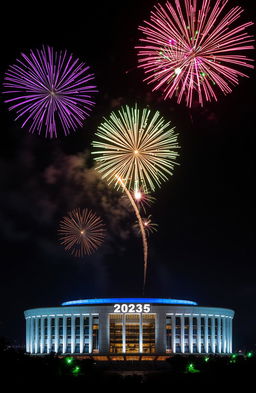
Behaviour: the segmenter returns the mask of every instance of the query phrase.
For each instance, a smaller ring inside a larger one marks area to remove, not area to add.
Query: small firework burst
[[[137,46],[139,67],[144,69],[146,83],[154,85],[153,90],[162,90],[164,99],[176,96],[179,104],[184,98],[187,106],[191,107],[195,97],[203,107],[205,101],[217,100],[218,93],[221,92],[226,95],[231,92],[233,87],[238,84],[240,77],[248,77],[244,70],[250,68],[254,68],[252,59],[247,56],[247,51],[254,49],[253,43],[254,39],[253,35],[248,34],[247,30],[254,22],[237,23],[243,12],[242,7],[236,6],[227,10],[228,0],[176,0],[172,2],[167,1],[165,5],[157,4],[152,11],[149,21],[145,21],[139,28],[143,35],[140,41],[143,45]]]
[[[94,74],[88,73],[89,67],[65,51],[56,51],[50,47],[43,47],[42,49],[30,50],[29,54],[22,53],[20,59],[6,71],[3,85],[5,89],[4,94],[8,94],[11,98],[4,101],[10,105],[8,110],[14,110],[17,115],[15,120],[23,118],[22,128],[27,125],[31,133],[37,132],[39,135],[43,130],[46,137],[57,137],[58,128],[62,128],[65,135],[83,126],[83,122],[89,115],[91,110],[95,103],[91,96],[98,90],[93,84]]]
[[[143,210],[144,214],[146,214],[146,208],[149,207],[155,202],[156,198],[145,192],[143,188],[141,187],[138,189],[132,190],[131,193],[138,207]]]
[[[96,215],[95,213],[88,209],[82,209],[78,208],[71,211],[61,220],[58,231],[60,236],[60,241],[62,245],[64,245],[66,251],[70,252],[72,256],[80,257],[92,254],[103,242],[105,235],[105,227],[103,223],[101,218]]]
[[[151,215],[150,215],[146,218],[142,218],[143,226],[148,236],[154,232],[158,232],[157,231],[158,224],[152,222]],[[138,222],[135,225],[136,231],[137,229],[138,234],[140,234],[140,228]]]
[[[139,210],[143,210],[144,214],[147,214],[146,209],[150,207],[155,202],[156,198],[155,198],[148,193],[146,193],[143,189],[143,187],[139,187],[141,188],[139,189],[130,190],[130,193],[136,204]],[[125,201],[129,202],[129,197],[128,199],[127,195],[123,195],[122,197]],[[129,205],[127,206],[130,206],[130,202]]]

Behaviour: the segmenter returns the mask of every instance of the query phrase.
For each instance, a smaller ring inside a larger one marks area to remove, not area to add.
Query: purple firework
[[[89,67],[79,61],[65,51],[56,51],[50,47],[44,47],[40,50],[31,50],[28,55],[21,53],[21,59],[17,59],[16,64],[10,66],[5,75],[3,85],[5,89],[4,93],[10,95],[10,99],[4,101],[10,105],[9,110],[15,110],[17,115],[15,119],[23,118],[22,128],[28,123],[29,127],[29,132],[33,133],[37,131],[39,135],[44,130],[45,136],[50,138],[57,137],[57,127],[61,126],[65,135],[69,134],[70,130],[75,130],[83,125],[83,121],[88,117],[92,107],[96,103],[92,100],[91,93],[97,92],[96,86],[91,84],[95,74],[88,73]]]

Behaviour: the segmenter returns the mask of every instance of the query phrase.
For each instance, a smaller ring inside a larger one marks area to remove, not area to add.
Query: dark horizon
[[[123,297],[142,297],[143,277],[143,252],[140,238],[133,229],[135,218],[133,211],[124,206],[120,193],[104,185],[97,174],[92,170],[91,143],[102,118],[121,105],[138,103],[140,107],[148,106],[154,110],[159,110],[166,120],[170,120],[179,134],[180,156],[172,177],[152,194],[157,200],[148,211],[158,225],[158,231],[149,237],[149,263],[145,297],[171,298],[193,300],[200,305],[235,309],[233,349],[256,349],[255,335],[256,317],[254,312],[256,295],[255,276],[255,194],[254,190],[255,168],[255,70],[247,72],[250,78],[242,78],[239,85],[227,96],[219,94],[219,102],[207,104],[202,108],[196,105],[190,109],[176,103],[174,99],[165,101],[143,81],[143,72],[137,69],[136,45],[139,37],[138,26],[148,16],[155,1],[149,0],[131,1],[118,7],[113,0],[106,4],[89,3],[84,13],[77,8],[49,11],[46,7],[37,12],[29,9],[28,5],[6,5],[6,14],[11,20],[12,34],[7,34],[6,27],[1,25],[2,46],[1,85],[6,70],[22,52],[48,45],[58,49],[66,49],[91,67],[99,92],[96,96],[96,104],[84,127],[66,137],[60,135],[57,139],[49,140],[20,128],[22,122],[14,121],[14,115],[1,100],[1,114],[2,134],[0,164],[1,188],[0,194],[1,258],[1,277],[0,294],[2,302],[2,311],[0,319],[0,334],[18,344],[25,342],[25,321],[23,315],[25,309],[60,305],[63,301],[84,298]],[[59,243],[57,231],[59,222],[66,213],[76,207],[88,207],[98,213],[106,223],[108,234],[105,244],[94,254],[81,259],[70,257]],[[242,0],[234,1],[243,7],[245,20],[255,21],[255,5]],[[255,35],[255,26],[249,30]]]

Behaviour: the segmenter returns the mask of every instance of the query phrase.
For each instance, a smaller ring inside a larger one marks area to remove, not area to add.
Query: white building
[[[107,298],[103,299],[89,299],[65,302],[59,307],[30,309],[25,311],[26,325],[26,352],[33,354],[43,354],[54,352],[61,354],[71,354],[83,356],[103,356],[123,358],[129,356],[168,356],[175,353],[188,354],[228,354],[232,352],[232,322],[234,315],[234,311],[222,308],[202,307],[191,301],[170,299],[142,298]]]

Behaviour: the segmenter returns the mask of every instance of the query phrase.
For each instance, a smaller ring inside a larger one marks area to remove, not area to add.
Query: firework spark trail
[[[91,97],[91,93],[97,92],[96,86],[91,85],[94,75],[88,73],[89,67],[65,51],[56,52],[52,47],[44,47],[35,51],[31,50],[28,55],[21,53],[21,59],[17,59],[16,64],[10,66],[5,75],[3,85],[5,89],[4,93],[13,97],[4,101],[11,105],[8,110],[14,110],[17,114],[16,120],[20,118],[24,118],[21,128],[30,123],[29,132],[34,133],[36,130],[40,135],[44,128],[46,137],[57,137],[57,131],[58,125],[61,126],[65,135],[69,134],[71,130],[75,131],[78,127],[82,127],[84,121],[95,104]]]
[[[249,22],[239,25],[235,25],[243,12],[241,7],[234,7],[227,12],[224,10],[229,0],[218,0],[214,1],[208,0],[186,0],[181,4],[180,0],[175,0],[175,6],[167,1],[165,7],[159,4],[155,5],[155,10],[151,12],[150,22],[144,21],[145,25],[138,28],[144,35],[140,40],[146,46],[138,46],[139,67],[144,69],[147,83],[154,85],[153,90],[162,89],[164,98],[171,98],[176,95],[179,104],[185,96],[186,105],[190,107],[196,94],[201,105],[206,101],[217,100],[217,87],[226,95],[232,91],[232,86],[239,84],[239,77],[249,77],[239,69],[246,68],[255,68],[252,64],[253,60],[240,53],[254,49],[252,43],[255,39],[245,31],[254,23]],[[197,4],[201,3],[201,9]]]
[[[148,248],[146,232],[145,230],[143,221],[139,212],[139,210],[131,194],[125,185],[125,184],[121,177],[117,175],[115,175],[115,176],[117,180],[121,185],[123,189],[130,201],[133,207],[137,218],[141,233],[142,237],[143,244],[144,258],[144,270],[143,291],[143,295],[144,293],[147,273],[148,257]]]
[[[74,256],[78,257],[82,257],[85,255],[89,255],[93,252],[102,244],[105,234],[104,225],[100,217],[99,217],[94,213],[90,210],[86,209],[82,209],[82,212],[79,208],[73,210],[69,212],[67,216],[63,218],[60,224],[59,232],[60,236],[60,241],[64,246],[66,251],[68,251]]]

